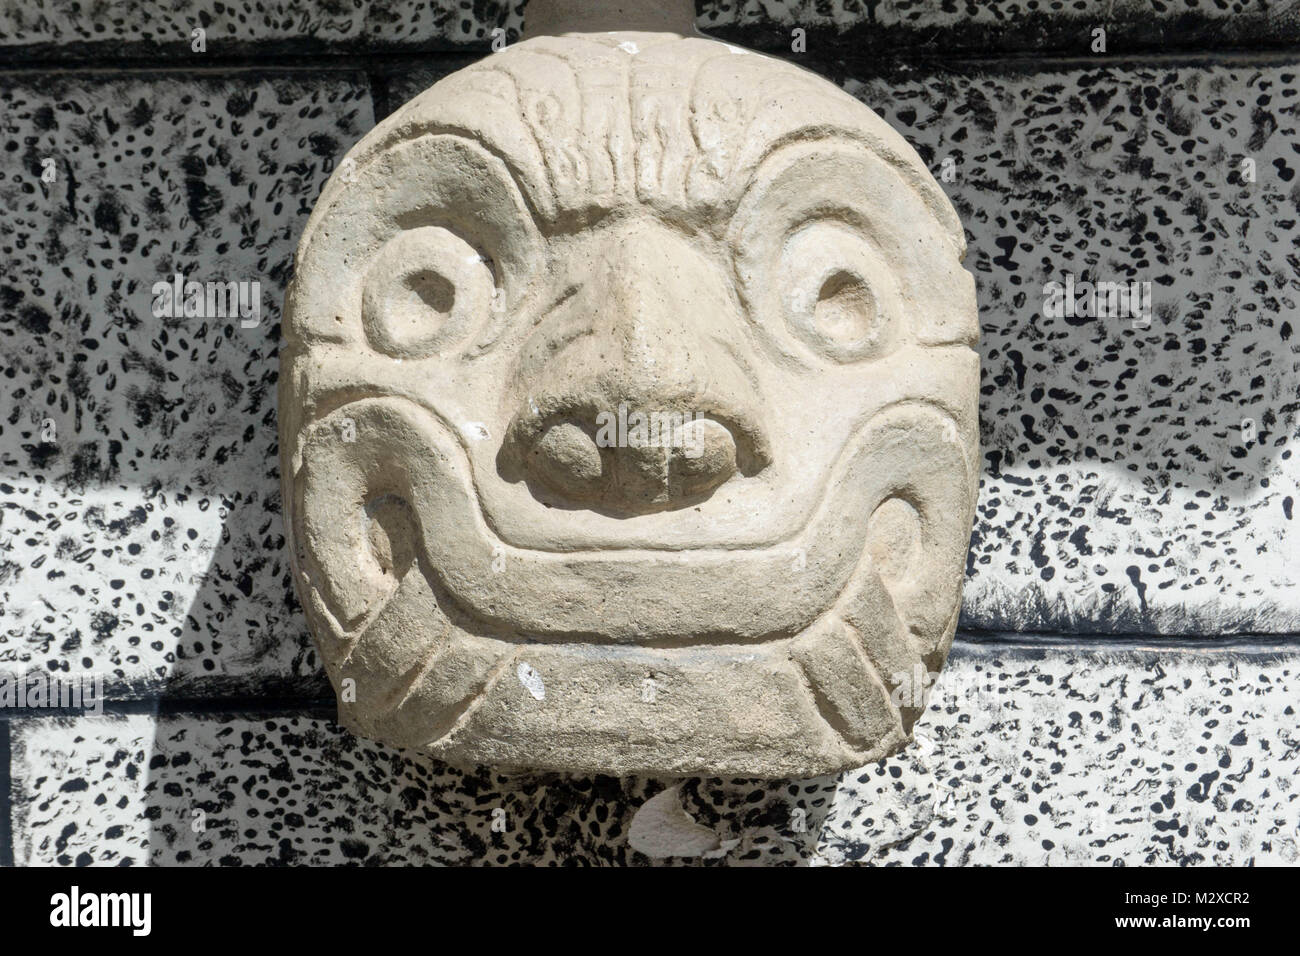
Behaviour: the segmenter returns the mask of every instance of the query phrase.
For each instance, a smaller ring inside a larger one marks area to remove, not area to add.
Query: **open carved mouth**
[[[508,640],[639,644],[643,646],[750,642],[790,636],[807,628],[843,593],[864,555],[905,589],[917,585],[917,555],[942,547],[966,516],[950,504],[951,475],[967,468],[957,430],[942,411],[921,403],[904,403],[879,411],[848,443],[823,483],[821,500],[800,532],[780,543],[762,548],[543,552],[508,546],[485,521],[468,460],[453,433],[430,412],[408,400],[389,397],[354,401],[313,424],[304,444],[298,507],[307,574],[341,633],[360,632],[392,595],[401,576],[418,569],[431,576],[433,585],[486,632]],[[336,418],[350,421],[354,440],[342,441]]]
[[[949,572],[962,561],[969,505],[951,492],[952,477],[969,471],[958,430],[946,412],[926,402],[904,402],[885,407],[853,435],[827,476],[822,499],[799,534],[764,548],[548,552],[510,547],[493,532],[481,511],[468,456],[452,429],[415,401],[387,396],[350,401],[315,421],[305,432],[295,490],[295,538],[310,612],[329,627],[322,647],[333,680],[351,680],[366,709],[343,708],[342,715],[362,732],[402,745],[470,759],[561,766],[581,765],[594,733],[626,754],[605,764],[628,771],[656,763],[634,742],[642,719],[591,693],[598,686],[662,685],[669,696],[656,704],[654,733],[689,740],[701,713],[727,714],[728,732],[759,752],[804,754],[783,764],[792,772],[885,753],[905,738],[923,703],[906,685],[909,675],[940,667],[957,617],[959,580]],[[550,728],[547,755],[538,756],[518,734],[537,732],[537,721]],[[738,693],[763,705],[738,717],[733,697]],[[688,755],[660,768],[690,772],[700,766]],[[543,707],[547,685],[565,701],[558,710]]]

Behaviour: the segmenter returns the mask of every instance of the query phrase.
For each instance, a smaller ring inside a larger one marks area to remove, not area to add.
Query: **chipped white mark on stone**
[[[639,53],[639,50],[635,42],[629,41],[623,41],[617,47],[630,55],[635,55]]]
[[[635,850],[651,858],[684,857],[716,858],[724,855],[739,844],[739,840],[723,840],[712,830],[696,822],[681,805],[679,787],[673,786],[646,801],[632,818],[628,832],[628,843]]]
[[[463,428],[466,434],[472,439],[478,441],[490,440],[491,434],[489,429],[485,422],[474,421],[464,423]]]
[[[526,662],[521,661],[516,670],[517,677],[522,686],[526,689],[533,698],[540,701],[545,699],[545,688],[541,675],[530,665]]]

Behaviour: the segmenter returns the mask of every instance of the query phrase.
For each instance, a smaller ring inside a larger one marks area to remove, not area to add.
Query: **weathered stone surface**
[[[1297,656],[1289,653],[1041,650],[956,649],[917,728],[917,741],[902,754],[835,777],[774,781],[577,777],[454,771],[426,757],[382,747],[310,718],[173,715],[15,721],[13,781],[17,863],[226,865],[291,863],[444,864],[891,864],[1296,865],[1300,860],[1300,734],[1296,732]],[[658,814],[658,844],[640,838],[655,821],[639,819],[642,806],[671,787],[678,792]],[[661,824],[675,799],[681,808],[675,827]],[[633,847],[677,853],[652,859]]]
[[[917,668],[939,669],[953,637],[974,501],[978,319],[960,225],[945,197],[904,141],[843,91],[785,63],[712,41],[655,33],[590,33],[531,38],[446,79],[386,119],[343,160],[305,230],[287,303],[280,406],[282,471],[299,592],[348,724],[384,742],[424,750],[455,763],[619,773],[731,773],[766,777],[829,772],[892,752],[905,741],[918,706],[900,685]]]

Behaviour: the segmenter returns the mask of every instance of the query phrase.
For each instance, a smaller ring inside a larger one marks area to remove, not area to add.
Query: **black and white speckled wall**
[[[966,223],[982,309],[984,471],[958,644],[908,753],[838,778],[783,782],[618,780],[466,774],[350,736],[331,724],[332,702],[292,593],[281,528],[275,422],[279,303],[300,229],[335,161],[383,115],[443,74],[484,53],[494,27],[517,37],[523,4],[332,1],[315,5],[187,0],[87,13],[71,0],[43,0],[0,11],[0,201],[6,212],[0,243],[0,674],[104,675],[111,700],[99,716],[0,710],[0,863],[650,862],[628,844],[629,820],[645,799],[673,785],[689,815],[719,836],[703,863],[1300,863],[1300,547],[1296,542],[1300,384],[1300,135],[1300,11],[1285,0],[922,0],[702,3],[701,28],[793,59],[830,77],[887,117],[936,169],[952,158],[957,178],[944,184]],[[1068,272],[1152,280],[1153,323],[1043,318],[1042,285]],[[262,282],[263,324],[152,318],[150,286],[176,273]],[[1093,27],[1107,28],[1107,53],[1092,53]],[[206,29],[206,52],[190,50],[192,28]],[[806,52],[790,51],[794,29],[805,30]]]

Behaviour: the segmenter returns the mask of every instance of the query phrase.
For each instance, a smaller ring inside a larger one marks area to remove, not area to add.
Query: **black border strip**
[[[15,867],[15,858],[12,837],[11,749],[10,744],[10,730],[9,721],[3,719],[0,723],[0,867]]]
[[[1135,652],[1163,653],[1186,652],[1227,652],[1250,655],[1283,655],[1300,654],[1300,634],[1289,633],[1197,634],[1193,633],[1161,634],[1051,631],[1041,632],[1028,631],[1010,632],[959,628],[954,641],[954,650],[965,648],[986,653],[999,650],[1036,649],[1059,651],[1076,651],[1084,654]]]

